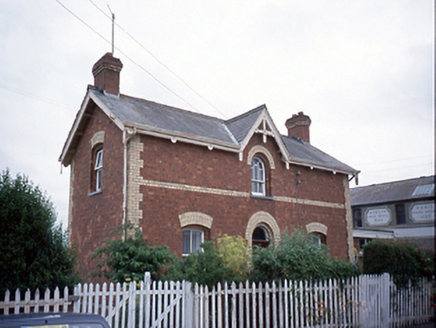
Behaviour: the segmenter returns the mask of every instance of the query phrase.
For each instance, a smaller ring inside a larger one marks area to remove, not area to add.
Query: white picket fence
[[[4,301],[0,301],[0,314],[39,312],[62,312],[93,313],[103,315],[113,328],[185,327],[206,328],[229,327],[266,328],[275,327],[407,327],[413,324],[428,322],[432,315],[430,303],[432,283],[423,279],[415,287],[397,289],[387,273],[380,276],[361,276],[342,282],[331,280],[313,283],[306,281],[284,281],[277,283],[245,283],[219,284],[211,289],[197,285],[193,286],[188,282],[156,282],[147,278],[139,284],[92,284],[76,285],[70,296],[67,287],[62,294],[58,288],[52,293],[47,289],[42,297],[38,291],[32,295],[28,290],[22,300],[20,290],[13,295],[7,290]]]

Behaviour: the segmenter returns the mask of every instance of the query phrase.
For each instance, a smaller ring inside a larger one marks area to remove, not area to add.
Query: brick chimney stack
[[[298,115],[294,114],[291,118],[287,120],[285,124],[288,130],[288,136],[290,137],[294,137],[299,138],[305,142],[310,143],[310,133],[309,129],[311,122],[311,120],[309,116],[303,114],[305,113],[299,111]]]
[[[99,88],[105,91],[110,94],[119,95],[120,73],[123,66],[119,58],[114,58],[111,53],[106,53],[101,59],[94,64],[92,71],[94,78],[94,86]]]

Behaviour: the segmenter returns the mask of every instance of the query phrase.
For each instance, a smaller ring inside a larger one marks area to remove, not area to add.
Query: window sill
[[[250,197],[252,198],[259,199],[270,200],[274,200],[274,197],[272,196],[265,196],[261,195],[251,194]]]
[[[102,192],[100,189],[99,191],[95,191],[91,192],[88,193],[88,196],[92,196],[97,195],[102,193]]]

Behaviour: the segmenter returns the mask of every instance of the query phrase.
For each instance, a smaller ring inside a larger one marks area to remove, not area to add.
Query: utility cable
[[[70,111],[77,111],[71,106],[69,106],[55,101],[47,98],[44,98],[38,95],[23,91],[4,84],[0,82],[0,88],[8,91],[37,100],[43,102],[50,104],[55,106],[62,107]]]
[[[155,76],[131,58],[120,49],[117,47],[114,48],[116,49],[130,61],[146,73],[151,77],[157,82],[174,95],[183,101],[187,104],[193,109],[199,113],[200,113],[199,110],[185,99],[179,95],[174,91],[167,86],[162,82]],[[107,40],[104,36],[99,33],[77,15],[68,8],[59,0],[54,0],[72,15],[92,31],[105,41],[111,45],[111,41]]]
[[[212,107],[225,118],[228,117],[222,112],[212,103],[206,98],[199,93],[180,76],[164,63],[141,43],[133,36],[119,24],[115,21],[115,25],[119,28],[145,51],[154,59],[180,81],[193,92]],[[105,16],[112,21],[112,18],[106,13],[97,5],[91,0],[88,1],[93,5]]]

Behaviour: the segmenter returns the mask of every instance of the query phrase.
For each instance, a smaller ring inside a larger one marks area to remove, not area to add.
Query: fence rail
[[[46,289],[43,296],[38,290],[32,294],[29,289],[23,294],[18,290],[13,293],[6,291],[4,301],[0,301],[0,314],[40,312],[61,312],[92,313],[102,315],[113,328],[136,327],[142,328],[157,327],[193,327],[197,328],[236,327],[258,328],[267,327],[404,327],[429,321],[432,315],[430,301],[432,282],[423,279],[418,284],[404,288],[397,288],[388,274],[378,276],[361,276],[344,281],[330,280],[320,282],[298,281],[284,281],[268,283],[244,283],[218,284],[211,289],[186,282],[161,282],[151,281],[149,277],[138,284],[78,284],[72,291],[66,288],[61,291],[57,288],[52,292]]]

